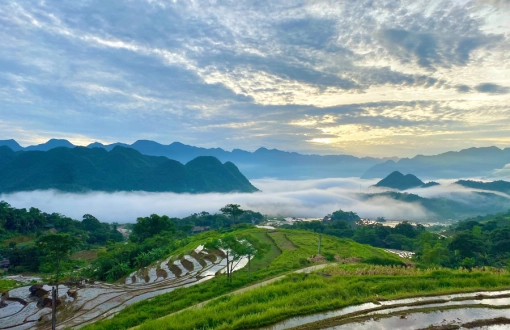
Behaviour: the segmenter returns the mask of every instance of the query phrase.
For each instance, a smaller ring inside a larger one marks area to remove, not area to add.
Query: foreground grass
[[[335,276],[335,270],[325,270],[326,274],[292,274],[277,282],[236,296],[225,296],[215,300],[198,309],[186,310],[159,320],[150,321],[143,324],[139,329],[245,329],[263,326],[294,316],[330,310],[380,299],[392,299],[424,295],[436,295],[457,292],[503,289],[510,288],[510,275],[486,270],[477,270],[470,272],[463,270],[429,270],[425,271],[391,267],[382,267],[372,271],[367,270],[363,276],[348,275],[355,271],[352,266],[348,266],[342,276]]]
[[[253,259],[251,279],[247,274],[245,269],[235,272],[232,283],[228,282],[224,276],[217,277],[199,285],[177,289],[172,292],[157,296],[150,300],[144,301],[128,306],[111,319],[100,321],[82,328],[86,330],[93,329],[109,330],[114,329],[124,329],[136,326],[150,320],[156,319],[241,288],[279,275],[312,265],[307,259],[317,253],[317,235],[306,231],[298,231],[278,230],[276,235],[269,236],[266,229],[246,229],[237,232],[241,234],[249,234],[269,244],[271,248],[261,259]],[[359,244],[351,240],[322,235],[322,252],[343,257],[357,257],[369,260],[376,258],[392,263],[403,263],[398,256],[370,246]],[[205,240],[221,237],[221,234],[211,231],[199,236],[193,236],[189,244],[172,253],[176,256],[187,253],[195,248]]]

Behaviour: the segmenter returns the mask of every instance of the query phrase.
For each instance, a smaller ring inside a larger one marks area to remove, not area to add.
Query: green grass
[[[3,242],[7,247],[11,241],[16,243],[16,245],[30,242],[34,240],[35,239],[29,236],[19,236],[17,237],[9,238]]]
[[[269,243],[271,248],[261,259],[255,258],[252,262],[252,273],[249,279],[246,271],[242,270],[234,273],[233,282],[229,283],[223,275],[198,285],[177,289],[173,292],[157,296],[150,300],[140,302],[127,307],[120,312],[112,319],[100,321],[84,328],[85,330],[92,329],[123,329],[139,325],[144,322],[156,319],[204,301],[215,298],[251,284],[265,280],[294,270],[312,265],[307,259],[317,253],[317,235],[308,231],[284,230],[280,229],[268,237],[267,230],[250,228],[236,231],[235,234],[244,235],[249,234],[264,242]],[[387,258],[391,260],[400,261],[399,257],[379,249],[363,245],[350,240],[323,235],[323,251],[329,253],[343,256],[352,256],[369,259],[374,257]],[[205,241],[221,237],[221,233],[211,231],[192,237],[187,245],[172,253],[176,257],[188,253]]]
[[[199,309],[186,310],[163,319],[146,322],[140,328],[141,330],[162,329],[243,329],[254,328],[271,324],[290,317],[335,309],[379,299],[392,299],[424,295],[433,295],[457,292],[510,288],[510,276],[488,271],[475,271],[431,270],[408,275],[335,276],[327,277],[319,275],[293,274],[270,285],[258,288],[239,295],[222,297],[211,302]]]
[[[4,292],[12,289],[18,286],[16,281],[12,280],[10,280],[0,279],[0,294]]]
[[[281,231],[274,231],[276,232],[271,232],[267,234],[274,240],[274,241],[281,250],[295,250],[298,248],[286,237],[286,233]]]
[[[282,252],[280,248],[276,244],[273,239],[270,238],[266,232],[254,232],[250,234],[263,243],[270,245],[269,251],[259,258],[254,258],[251,262],[251,270],[256,271],[268,267],[274,259],[276,259]]]

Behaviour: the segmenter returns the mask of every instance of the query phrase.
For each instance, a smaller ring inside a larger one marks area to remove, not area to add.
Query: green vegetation
[[[135,224],[126,225],[132,232],[127,242],[116,229],[117,224],[104,224],[90,214],[84,215],[82,222],[57,214],[45,214],[36,209],[20,210],[12,208],[6,203],[0,203],[1,238],[6,244],[0,248],[0,255],[9,257],[11,264],[8,272],[35,271],[58,274],[77,265],[83,266],[78,274],[94,279],[115,282],[133,271],[172,256],[173,260],[180,260],[185,268],[193,269],[194,265],[182,258],[201,244],[210,249],[224,249],[228,258],[228,273],[194,286],[179,289],[127,307],[112,318],[89,325],[84,329],[122,329],[140,325],[142,329],[165,328],[196,328],[229,329],[257,327],[296,315],[314,313],[372,300],[487,289],[510,288],[510,276],[506,270],[510,264],[510,212],[468,219],[441,233],[428,232],[424,226],[403,222],[392,228],[380,224],[362,225],[356,213],[339,210],[325,217],[323,221],[302,222],[272,230],[254,228],[251,224],[260,222],[265,218],[259,213],[241,209],[239,205],[229,204],[224,209],[224,214],[211,214],[203,212],[181,219],[156,214],[138,218]],[[310,275],[294,271],[325,262],[347,263],[323,268]],[[415,251],[414,259],[405,260],[380,248]],[[251,256],[249,266],[233,273],[232,268],[244,256]],[[196,235],[192,229],[197,226],[210,229]],[[204,304],[200,309],[186,309],[197,304]],[[319,235],[321,239],[321,249],[318,255]]]
[[[53,273],[55,268],[52,266],[54,259],[49,251],[42,249],[40,243],[51,237],[56,237],[55,234],[65,234],[76,239],[76,245],[72,246],[73,251],[80,250],[84,251],[101,247],[105,245],[124,241],[123,236],[116,229],[116,224],[102,223],[90,214],[84,215],[81,222],[56,213],[50,214],[45,213],[35,208],[30,208],[29,210],[12,208],[9,204],[2,201],[0,205],[0,239],[5,243],[0,248],[0,256],[9,259],[10,263],[9,272],[14,273],[32,272]],[[62,266],[62,270],[66,271],[82,263],[75,261],[70,261],[66,259]]]
[[[251,261],[251,270],[256,271],[265,268],[270,265],[272,261],[278,257],[282,252],[280,248],[275,244],[274,240],[269,237],[267,232],[263,231],[254,231],[250,234],[261,242],[269,246],[266,253],[262,254],[259,258],[256,258]]]
[[[12,289],[17,287],[18,285],[16,281],[12,280],[10,280],[0,279],[0,294],[4,292]]]
[[[101,148],[91,148],[79,147],[71,148],[61,147],[52,149],[48,151],[21,151],[15,152],[6,147],[1,147],[0,154],[3,158],[0,164],[0,192],[30,191],[40,189],[55,189],[72,192],[81,192],[90,190],[103,191],[138,191],[190,193],[219,192],[253,192],[258,190],[244,176],[233,163],[227,162],[223,165],[216,157],[201,156],[190,161],[185,165],[165,157],[147,156],[133,149],[117,146],[109,152]]]
[[[384,248],[411,251],[416,253],[414,260],[424,267],[431,267],[438,266],[455,268],[462,267],[470,268],[475,267],[489,266],[503,268],[510,266],[510,210],[509,212],[468,219],[459,223],[442,234],[429,232],[424,226],[418,224],[416,226],[404,221],[393,228],[384,226],[380,223],[360,226],[341,220],[333,220],[329,217],[330,221],[301,222],[291,226],[283,226],[291,230],[305,230],[323,233],[338,237],[351,238],[356,242]]]
[[[51,265],[55,270],[55,278],[57,294],[58,294],[59,277],[61,276],[62,266],[61,268],[63,262],[68,261],[72,250],[76,248],[79,244],[79,240],[76,238],[67,234],[48,234],[40,237],[37,241],[36,245],[43,253],[47,263]]]
[[[197,246],[199,242],[212,241],[233,235],[251,240],[250,236],[268,245],[261,259],[255,258],[252,264],[252,271],[250,277],[245,269],[235,272],[231,281],[225,276],[220,276],[199,285],[186,288],[181,288],[167,294],[160,295],[148,301],[143,301],[127,307],[110,320],[103,320],[83,329],[120,329],[132,327],[151,319],[158,318],[244,287],[261,281],[305,267],[313,265],[308,259],[317,253],[317,234],[304,231],[278,230],[274,232],[253,228],[239,228],[235,230],[223,233],[215,232],[209,232],[196,236],[191,236],[189,244],[172,252],[173,256],[188,253]],[[322,241],[323,245],[322,253],[332,255],[357,257],[368,261],[378,259],[395,264],[403,264],[399,257],[376,248],[360,244],[348,239],[340,239],[323,234]]]
[[[339,274],[336,270],[353,269],[353,265],[341,265],[330,268],[315,274],[292,274],[275,283],[233,296],[225,296],[210,302],[201,308],[185,310],[161,319],[147,322],[140,327],[141,330],[160,329],[248,329],[270,324],[294,316],[324,311],[381,299],[391,299],[427,295],[434,295],[458,292],[510,288],[510,274],[486,269],[469,271],[463,270],[432,269],[424,271],[399,267],[379,267],[370,272],[366,265],[359,268],[364,275],[344,273]]]

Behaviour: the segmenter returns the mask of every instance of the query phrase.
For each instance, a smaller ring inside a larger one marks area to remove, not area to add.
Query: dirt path
[[[334,265],[337,263],[328,263],[326,264],[322,264],[311,266],[304,268],[282,275],[260,282],[236,290],[202,302],[197,304],[175,312],[153,320],[164,319],[172,316],[183,311],[194,309],[198,309],[210,302],[214,300],[225,296],[241,294],[248,291],[264,286],[268,285],[277,281],[292,273],[309,273],[318,270],[322,269],[328,266]],[[129,330],[139,329],[140,325],[135,327],[130,328]]]

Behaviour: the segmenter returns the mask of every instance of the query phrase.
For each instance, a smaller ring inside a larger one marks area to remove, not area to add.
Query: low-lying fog
[[[171,217],[183,217],[203,211],[215,213],[223,206],[230,203],[240,204],[242,208],[249,209],[269,215],[279,215],[295,217],[322,217],[337,210],[353,211],[362,217],[374,219],[381,216],[390,219],[400,220],[402,219],[417,220],[423,219],[427,216],[426,212],[421,206],[392,200],[384,197],[373,198],[368,202],[361,199],[358,193],[374,193],[385,191],[371,186],[378,180],[334,178],[328,179],[293,181],[270,179],[251,180],[261,192],[251,194],[241,193],[222,194],[216,193],[194,195],[190,194],[133,192],[117,192],[113,193],[95,192],[82,194],[57,192],[52,190],[14,193],[0,195],[0,199],[18,208],[36,207],[47,213],[57,212],[80,220],[84,214],[92,214],[102,221],[123,223],[128,222],[135,222],[136,218],[154,213],[167,215]],[[473,203],[477,196],[468,192],[474,191],[455,185],[448,181],[440,181],[443,185],[424,189],[414,189],[407,191],[425,197],[446,197],[469,203]],[[460,198],[456,192],[465,192]]]

